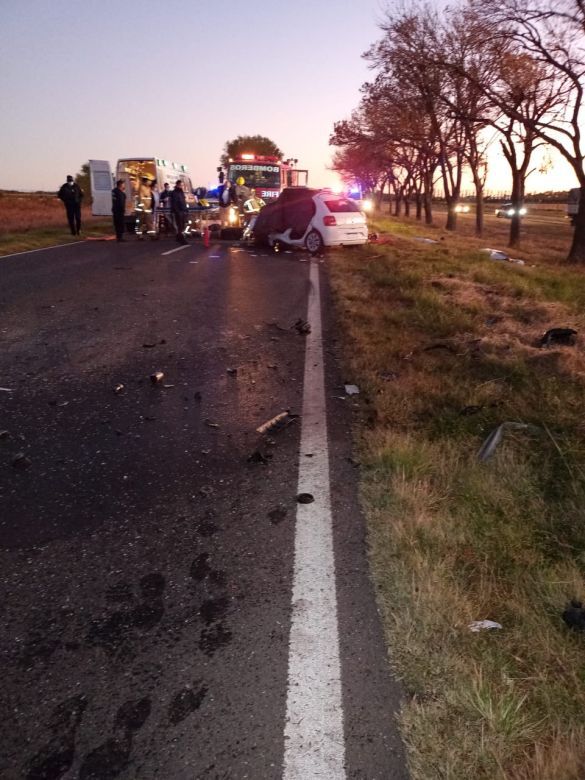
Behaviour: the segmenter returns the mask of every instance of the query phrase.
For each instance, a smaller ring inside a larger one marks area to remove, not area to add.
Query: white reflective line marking
[[[186,249],[190,245],[186,244],[165,252],[163,252],[161,256],[169,255],[176,252]]]
[[[25,254],[30,254],[38,252],[46,251],[52,249],[60,248],[70,246],[77,245],[81,243],[86,243],[85,239],[78,241],[70,242],[63,244],[50,246],[32,250],[28,250],[24,251],[0,256],[0,260]]]
[[[311,261],[310,274],[311,287],[309,295],[307,319],[311,326],[306,343],[298,492],[313,494],[314,503],[297,505],[291,627],[289,647],[287,706],[285,731],[284,780],[345,780],[342,696],[331,507],[319,278],[319,264]]]

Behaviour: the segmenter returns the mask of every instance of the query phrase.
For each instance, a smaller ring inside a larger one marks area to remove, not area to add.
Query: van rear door
[[[97,216],[106,216],[111,214],[112,204],[112,197],[111,193],[113,186],[111,171],[109,162],[100,160],[89,160],[90,179],[92,202],[92,215]]]

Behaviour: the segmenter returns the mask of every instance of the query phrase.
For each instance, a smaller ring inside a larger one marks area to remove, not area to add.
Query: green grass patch
[[[330,272],[347,346],[347,371],[364,390],[363,424],[356,432],[362,465],[362,500],[368,519],[371,563],[393,663],[406,691],[401,722],[413,780],[496,780],[576,780],[585,777],[585,636],[569,632],[560,616],[570,598],[585,598],[585,456],[583,412],[585,397],[585,355],[581,344],[540,349],[537,338],[548,328],[569,324],[580,332],[585,324],[585,275],[578,269],[564,269],[556,256],[547,264],[538,253],[524,267],[492,262],[478,251],[481,244],[451,236],[437,245],[424,245],[409,237],[430,234],[419,226],[384,219],[380,223],[393,241],[358,253],[334,253]],[[531,424],[530,430],[506,430],[491,460],[480,464],[476,454],[488,434],[506,420]],[[502,623],[502,630],[472,634],[468,624],[485,618]]]
[[[113,233],[111,222],[103,220],[95,220],[81,230],[83,235],[79,237],[72,236],[66,227],[39,227],[12,233],[7,233],[0,235],[0,256],[63,244],[70,243],[89,237],[97,237]]]

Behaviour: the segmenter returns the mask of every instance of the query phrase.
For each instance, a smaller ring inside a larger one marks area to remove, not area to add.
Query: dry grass
[[[7,191],[0,191],[0,255],[76,240],[70,233],[64,206],[55,194],[39,193],[26,193]],[[82,207],[82,226],[85,233],[100,234],[111,231],[111,223],[102,217],[92,217],[89,204]]]
[[[527,266],[495,263],[477,252],[482,246],[501,245],[498,237],[480,241],[444,234],[439,228],[428,232],[440,242],[430,246],[413,240],[422,228],[390,219],[381,223],[393,243],[333,255],[331,271],[340,317],[346,331],[348,372],[364,393],[364,424],[360,430],[364,506],[368,515],[371,559],[392,657],[408,696],[400,719],[414,780],[489,780],[576,780],[585,776],[583,729],[585,718],[585,637],[568,632],[559,616],[568,598],[585,597],[585,454],[582,413],[585,396],[585,351],[582,346],[539,349],[537,340],[547,328],[568,325],[584,333],[585,273],[561,264],[568,245],[539,224],[520,252]],[[538,426],[530,432],[508,432],[492,460],[480,465],[475,456],[486,434],[508,419]],[[502,631],[474,634],[467,629],[469,622],[487,618],[503,624]]]

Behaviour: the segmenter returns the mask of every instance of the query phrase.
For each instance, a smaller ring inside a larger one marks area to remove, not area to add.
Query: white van
[[[183,189],[188,207],[193,208],[196,204],[190,177],[186,166],[160,158],[134,157],[136,158],[122,158],[117,161],[115,176],[111,172],[109,161],[89,160],[92,201],[92,215],[103,216],[111,215],[112,203],[111,192],[117,180],[122,179],[126,185],[126,221],[128,230],[134,229],[136,203],[141,178],[146,177],[157,182],[159,194],[163,191],[165,182],[173,189],[177,180],[183,181]]]

